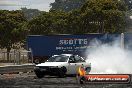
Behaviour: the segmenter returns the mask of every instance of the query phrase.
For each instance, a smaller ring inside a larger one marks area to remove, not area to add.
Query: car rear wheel
[[[33,61],[35,64],[39,64],[40,62],[40,60],[38,58]]]
[[[80,84],[85,84],[86,82],[86,78],[82,77],[81,76],[79,80]]]
[[[86,67],[85,70],[88,74],[91,70],[91,67]]]

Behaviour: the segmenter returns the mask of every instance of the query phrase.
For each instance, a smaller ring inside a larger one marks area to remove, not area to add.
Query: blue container
[[[27,38],[27,45],[28,49],[31,48],[33,55],[33,56],[37,57],[50,56],[60,54],[77,54],[83,56],[84,56],[86,50],[89,49],[96,47],[98,44],[103,43],[107,43],[111,42],[116,38],[114,37],[118,37],[121,35],[119,34],[85,34],[81,35],[29,35]]]

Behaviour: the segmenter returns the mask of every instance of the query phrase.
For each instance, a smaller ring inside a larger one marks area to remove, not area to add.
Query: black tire
[[[80,77],[79,81],[81,85],[82,84],[85,84],[86,83],[86,79],[84,77]]]
[[[60,67],[62,68],[58,69],[58,73],[60,78],[64,78],[66,75],[67,70],[66,67],[62,66],[64,67]]]
[[[43,78],[44,76],[44,72],[40,71],[40,69],[35,69],[34,71],[37,77],[39,78]]]
[[[39,64],[40,62],[40,60],[39,59],[35,59],[33,62],[36,64]]]
[[[85,71],[89,73],[91,71],[91,67],[87,67],[86,66]]]

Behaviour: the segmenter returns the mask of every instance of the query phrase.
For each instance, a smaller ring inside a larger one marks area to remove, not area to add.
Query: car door
[[[78,68],[81,66],[85,66],[85,64],[86,64],[84,59],[81,57],[77,55],[74,56],[75,62],[75,70],[76,68],[75,73],[77,74],[78,72]]]
[[[67,74],[76,74],[76,64],[74,56],[70,56],[68,63],[68,69]]]

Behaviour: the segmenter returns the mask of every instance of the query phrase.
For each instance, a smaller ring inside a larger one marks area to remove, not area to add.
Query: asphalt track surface
[[[6,74],[0,75],[0,88],[132,88],[132,84],[79,84],[76,77],[70,77],[60,78],[53,76],[47,76],[41,79],[37,78],[34,73],[35,72],[30,72],[32,73],[27,73],[11,74]]]

